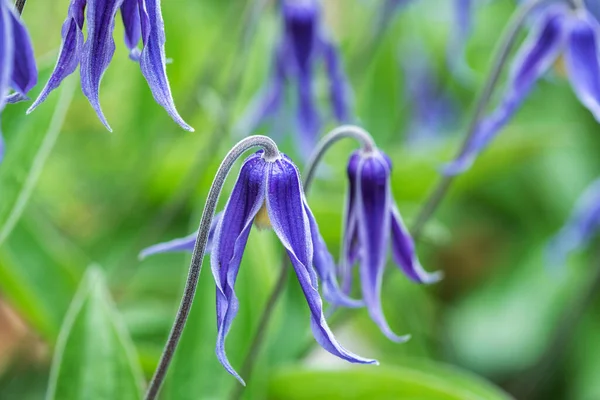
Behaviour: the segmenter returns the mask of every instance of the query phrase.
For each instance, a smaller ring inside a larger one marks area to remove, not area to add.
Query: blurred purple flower
[[[99,89],[101,80],[112,59],[115,49],[113,34],[117,11],[121,10],[122,19],[125,27],[125,41],[130,51],[130,59],[139,62],[141,70],[148,83],[154,98],[181,127],[189,131],[194,131],[180,116],[175,107],[166,73],[165,37],[164,24],[161,13],[160,0],[71,0],[67,18],[62,27],[62,43],[56,66],[45,87],[28,111],[30,113],[80,65],[80,70],[82,90],[108,131],[112,131],[101,109],[99,98]],[[84,43],[83,26],[87,15],[87,39]],[[142,42],[141,51],[136,47]]]
[[[586,245],[597,232],[600,225],[600,179],[596,179],[585,191],[578,201],[569,220],[558,233],[550,242],[547,249],[548,258],[548,262],[554,265],[563,265],[571,252]]]
[[[513,63],[506,90],[500,103],[494,111],[480,121],[476,127],[475,133],[460,156],[445,167],[444,172],[448,175],[454,175],[465,171],[471,166],[477,156],[511,118],[533,87],[536,82],[553,64],[560,54],[564,52],[567,72],[572,88],[582,104],[590,110],[596,119],[600,122],[600,62],[598,50],[600,36],[600,27],[597,20],[584,9],[573,11],[563,4],[555,4],[543,10],[535,24],[534,29],[520,49]]]
[[[278,114],[283,102],[286,84],[294,81],[297,89],[297,126],[298,140],[303,152],[307,153],[314,146],[321,128],[321,119],[317,108],[313,74],[316,65],[320,60],[324,61],[329,81],[330,100],[333,113],[338,122],[349,121],[349,87],[341,63],[337,48],[327,36],[321,24],[321,10],[317,0],[283,0],[281,6],[283,21],[283,30],[281,39],[274,51],[272,73],[269,81],[243,119],[241,125],[244,132],[249,133],[266,120]]]
[[[318,278],[322,281],[324,297],[330,302],[344,306],[358,306],[362,304],[343,294],[336,281],[333,259],[326,247],[305,197],[297,168],[288,157],[282,154],[275,160],[265,159],[261,150],[245,160],[233,190],[213,234],[211,257],[212,270],[217,286],[217,323],[218,331],[216,352],[218,358],[227,371],[243,383],[241,378],[229,363],[225,350],[225,340],[239,307],[234,288],[244,250],[253,223],[260,228],[272,228],[286,249],[307,301],[311,314],[311,326],[317,342],[327,351],[345,360],[355,363],[372,364],[377,361],[360,357],[346,350],[336,341],[325,320],[321,298],[318,291]],[[188,241],[183,240],[171,247],[188,250],[194,247],[189,245],[194,239],[188,236]]]
[[[345,224],[342,253],[341,271],[344,281],[344,289],[348,290],[352,272],[351,267],[358,262],[363,299],[373,320],[390,340],[400,342],[408,340],[409,336],[397,336],[389,327],[382,310],[381,301],[381,287],[384,269],[386,265],[388,250],[391,244],[393,260],[409,279],[419,283],[435,283],[443,276],[440,272],[429,273],[423,269],[417,257],[413,240],[405,226],[392,196],[390,183],[391,161],[383,152],[376,149],[370,152],[358,151],[352,154],[347,169],[349,181],[349,193],[347,200]]]
[[[26,28],[13,6],[8,0],[0,0],[0,95],[0,113],[7,103],[14,103],[27,99],[27,93],[37,82],[38,75],[31,40]],[[0,132],[0,162],[4,155],[4,142]],[[11,88],[13,93],[9,95]]]

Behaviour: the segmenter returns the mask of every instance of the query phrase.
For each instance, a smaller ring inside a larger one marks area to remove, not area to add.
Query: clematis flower
[[[260,228],[272,228],[285,248],[307,301],[311,314],[311,327],[316,340],[326,351],[352,363],[375,364],[375,360],[362,358],[343,348],[334,337],[324,317],[322,301],[318,291],[318,278],[323,283],[323,296],[333,303],[344,306],[360,306],[360,302],[348,298],[339,288],[335,275],[335,265],[319,231],[317,223],[306,201],[298,170],[289,158],[282,154],[276,159],[266,159],[262,150],[246,158],[220,220],[216,225],[212,241],[211,264],[217,288],[217,325],[218,331],[216,353],[219,360],[228,372],[244,383],[229,362],[225,350],[225,340],[240,306],[234,288],[244,250],[253,224]]]
[[[558,233],[550,242],[547,250],[549,262],[556,265],[563,265],[569,254],[577,249],[586,245],[598,231],[600,227],[600,178],[590,185],[579,199],[571,216],[568,221]]]
[[[343,243],[341,269],[346,289],[351,279],[351,266],[358,264],[363,299],[372,319],[389,339],[398,342],[408,341],[409,336],[398,336],[390,328],[383,313],[381,303],[381,285],[390,245],[394,262],[408,278],[415,282],[429,284],[439,281],[443,275],[439,272],[429,273],[424,270],[417,257],[413,240],[405,226],[392,196],[390,183],[391,161],[383,152],[375,149],[371,151],[358,151],[352,154],[348,164],[349,192],[347,199],[345,225]]]
[[[281,6],[283,21],[282,36],[274,51],[272,74],[266,88],[261,92],[239,124],[245,132],[254,131],[257,126],[278,114],[284,102],[286,85],[290,83],[295,83],[297,94],[297,128],[298,140],[304,152],[308,152],[314,145],[321,127],[321,118],[317,109],[314,79],[314,71],[320,61],[324,62],[329,82],[330,101],[333,113],[338,123],[349,120],[349,90],[336,47],[325,33],[321,23],[321,10],[317,0],[283,0]]]
[[[164,25],[161,13],[160,0],[71,0],[67,17],[62,27],[62,44],[55,68],[46,85],[28,111],[30,113],[45,100],[50,93],[59,86],[64,79],[75,71],[79,64],[82,90],[107,130],[112,131],[101,109],[99,98],[100,82],[113,57],[115,46],[113,37],[116,15],[120,8],[125,31],[125,41],[130,51],[130,58],[139,63],[142,73],[146,79],[154,98],[181,127],[189,131],[194,131],[178,114],[172,96],[166,72],[165,38]],[[83,34],[84,22],[87,23],[87,40]],[[141,40],[141,50],[137,48]]]
[[[600,122],[600,60],[598,51],[600,43],[600,27],[598,21],[584,8],[573,10],[563,4],[554,4],[542,10],[532,32],[518,51],[512,67],[504,95],[496,109],[480,121],[476,127],[475,133],[459,157],[445,167],[444,172],[449,175],[459,174],[469,168],[477,156],[509,121],[531,90],[538,79],[549,70],[560,54],[564,55],[567,73],[571,85],[580,102],[591,111],[595,118]]]
[[[13,6],[8,0],[0,0],[0,113],[7,103],[13,103],[27,99],[27,93],[37,82],[37,69],[31,40],[26,28]],[[0,161],[4,158],[4,142],[0,132]],[[9,94],[11,88],[14,92]]]

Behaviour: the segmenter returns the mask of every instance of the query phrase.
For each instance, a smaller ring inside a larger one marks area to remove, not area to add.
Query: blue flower
[[[166,73],[165,37],[164,24],[161,13],[160,0],[71,0],[67,18],[62,27],[62,43],[56,66],[45,87],[28,111],[32,111],[45,100],[49,93],[58,87],[62,81],[80,66],[82,91],[107,129],[111,129],[101,109],[99,98],[100,82],[112,59],[115,49],[113,34],[117,11],[121,10],[122,19],[125,27],[125,41],[130,51],[130,58],[139,62],[142,73],[146,79],[156,102],[163,107],[180,126],[189,131],[194,131],[180,116],[175,107]],[[85,17],[87,24],[87,38],[84,43],[83,27]],[[136,48],[141,40],[142,46],[141,50]]]
[[[575,93],[581,103],[590,110],[596,119],[600,122],[600,60],[598,50],[600,43],[600,27],[597,20],[585,9],[570,10],[565,4],[554,4],[543,10],[535,24],[534,29],[519,50],[513,63],[505,92],[500,103],[494,111],[480,121],[476,127],[475,133],[459,157],[448,165],[444,172],[449,175],[459,174],[470,167],[479,153],[486,147],[499,131],[512,117],[540,77],[549,70],[560,54],[564,54],[568,78]]]
[[[0,113],[7,103],[13,103],[27,99],[27,93],[37,82],[37,69],[30,37],[25,26],[9,0],[0,0]],[[4,157],[4,141],[0,133],[0,162]],[[11,88],[13,93],[9,95]]]
[[[441,272],[429,273],[424,270],[417,257],[413,240],[405,226],[392,196],[390,183],[391,161],[383,152],[376,149],[370,151],[358,151],[352,154],[347,169],[349,181],[349,194],[347,198],[346,213],[341,268],[344,279],[344,287],[347,291],[352,273],[351,267],[358,262],[360,280],[363,298],[371,317],[387,337],[394,341],[401,342],[407,340],[409,336],[397,336],[390,328],[382,312],[381,299],[381,286],[389,248],[391,244],[393,258],[395,263],[410,280],[420,283],[433,283],[442,278]]]
[[[336,47],[327,36],[321,26],[321,10],[316,0],[283,0],[281,7],[283,22],[283,30],[281,39],[274,52],[272,74],[266,88],[262,92],[239,124],[245,132],[253,132],[257,126],[278,113],[283,103],[286,84],[294,82],[297,90],[297,127],[298,139],[303,151],[307,152],[314,146],[321,127],[321,118],[317,109],[314,87],[314,70],[319,60],[324,61],[329,81],[330,99],[333,113],[338,122],[346,122],[349,118],[349,90]]]
[[[317,223],[306,201],[298,170],[288,157],[283,155],[273,160],[265,159],[261,150],[245,160],[236,183],[219,221],[215,226],[211,247],[211,265],[217,288],[217,325],[218,331],[216,351],[219,360],[227,371],[243,383],[241,378],[229,363],[225,350],[225,340],[240,305],[234,291],[234,287],[245,247],[253,224],[260,228],[273,228],[287,252],[307,301],[311,314],[311,326],[316,340],[327,351],[345,360],[355,363],[372,364],[377,361],[360,357],[346,350],[336,341],[325,320],[321,298],[318,291],[318,277],[323,285],[323,295],[330,302],[344,306],[360,306],[360,302],[350,299],[340,290],[335,277],[335,265],[319,231]],[[183,248],[191,250],[193,240],[190,236],[187,243],[183,240],[170,248],[176,250]]]
[[[597,232],[600,225],[600,178],[589,186],[578,201],[571,216],[568,221],[553,239],[551,240],[547,250],[549,262],[555,265],[563,265],[571,252],[586,245],[593,237]]]

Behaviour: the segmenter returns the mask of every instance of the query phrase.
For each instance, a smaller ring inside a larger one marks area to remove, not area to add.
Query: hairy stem
[[[470,120],[465,138],[458,153],[459,157],[464,152],[468,144],[475,133],[476,128],[483,115],[510,55],[512,49],[517,39],[518,34],[526,19],[533,9],[547,0],[530,0],[526,3],[517,9],[511,18],[504,31],[494,54],[492,66],[484,87],[476,103],[475,109]],[[439,182],[416,218],[413,226],[411,232],[416,241],[419,237],[426,223],[434,213],[446,195],[456,176],[446,175],[440,178]]]
[[[21,15],[25,6],[27,0],[16,0],[15,5],[15,7],[19,15]]]
[[[284,253],[281,264],[280,273],[274,288],[270,295],[264,310],[261,316],[258,327],[251,342],[250,347],[242,366],[240,375],[245,377],[246,381],[249,381],[255,365],[262,345],[266,336],[267,328],[273,314],[275,307],[282,295],[287,279],[290,266],[288,258]],[[369,133],[360,127],[352,125],[343,125],[332,130],[318,143],[313,153],[306,166],[304,176],[304,192],[308,193],[313,181],[316,170],[322,159],[329,148],[337,142],[345,138],[352,138],[360,143],[364,151],[371,151],[375,148],[375,144]],[[236,384],[229,399],[234,400],[241,398],[243,393],[244,387]]]
[[[275,143],[270,138],[263,136],[250,136],[237,143],[224,158],[216,174],[208,194],[201,219],[182,300],[174,323],[157,368],[151,381],[146,396],[146,400],[154,400],[158,394],[186,323],[194,298],[208,239],[210,228],[221,191],[228,174],[236,160],[244,153],[253,147],[261,147],[265,150],[264,157],[269,160],[279,156],[279,152]]]

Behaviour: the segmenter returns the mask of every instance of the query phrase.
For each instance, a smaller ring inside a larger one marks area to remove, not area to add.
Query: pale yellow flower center
[[[266,205],[266,202],[263,202],[263,204],[258,212],[255,217],[254,222],[255,226],[260,230],[265,229],[271,229],[272,227],[270,219],[268,213]]]

